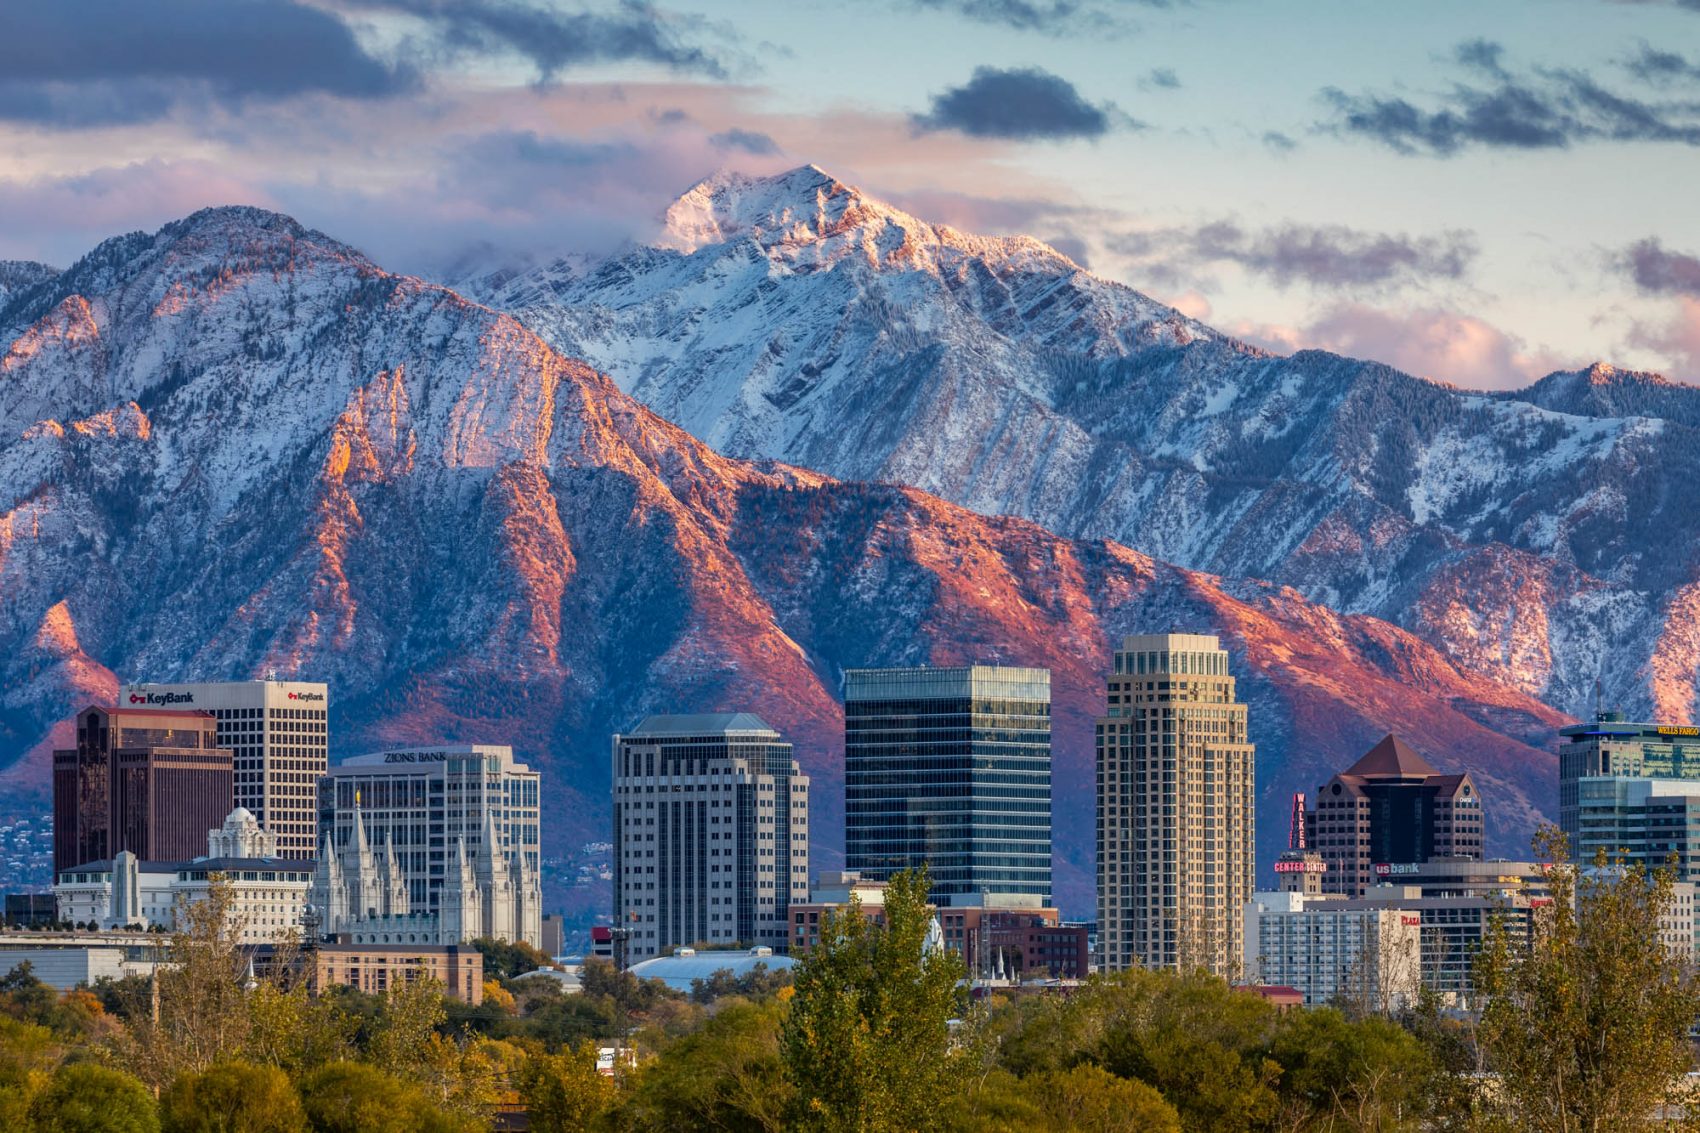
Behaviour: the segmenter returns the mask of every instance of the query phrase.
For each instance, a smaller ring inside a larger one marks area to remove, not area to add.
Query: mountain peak
[[[753,177],[734,171],[721,172],[701,181],[676,200],[666,211],[660,245],[689,253],[706,246],[723,243],[742,236],[754,237],[763,247],[791,240],[823,236],[853,212],[859,214],[871,209],[888,216],[902,215],[865,197],[857,188],[846,185],[812,164],[767,177]],[[917,226],[921,222],[903,217]]]

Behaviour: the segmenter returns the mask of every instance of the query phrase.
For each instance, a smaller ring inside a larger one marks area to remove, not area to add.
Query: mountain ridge
[[[550,348],[518,322],[436,285],[388,273],[329,237],[248,213],[216,212],[111,242],[0,311],[0,585],[11,599],[0,615],[0,751],[28,757],[3,773],[15,807],[40,797],[45,756],[68,715],[127,679],[238,678],[274,671],[332,683],[335,754],[418,739],[505,741],[545,772],[554,823],[545,852],[557,880],[606,829],[606,737],[646,713],[678,708],[753,708],[790,737],[820,786],[813,836],[826,864],[837,850],[842,730],[836,680],[845,667],[983,660],[1046,665],[1056,672],[1058,891],[1076,914],[1090,907],[1091,729],[1113,640],[1150,625],[1217,626],[1235,649],[1262,748],[1266,817],[1394,726],[1442,767],[1466,757],[1494,797],[1494,844],[1514,853],[1550,805],[1550,735],[1568,719],[1523,693],[1462,670],[1402,629],[1315,606],[1290,589],[1184,571],[1108,541],[1063,539],[1022,518],[983,516],[910,487],[846,482],[794,466],[724,457],[621,393],[608,377]],[[1281,837],[1267,817],[1261,842],[1266,856]],[[601,898],[574,888],[568,898],[587,911]]]
[[[1681,721],[1695,718],[1700,676],[1673,642],[1694,632],[1691,597],[1700,581],[1700,520],[1677,489],[1700,475],[1700,389],[1600,365],[1503,395],[1468,390],[1317,350],[1280,357],[1236,341],[1122,285],[1097,278],[1032,240],[953,238],[810,167],[772,178],[712,178],[682,196],[688,249],[646,246],[575,271],[523,273],[479,298],[514,314],[554,346],[606,370],[622,388],[725,453],[812,467],[845,479],[905,482],[987,514],[1020,514],[1073,538],[1112,538],[1188,568],[1291,585],[1315,601],[1399,623],[1463,663],[1577,714],[1589,710],[1597,681],[1626,709]],[[1471,611],[1456,600],[1472,588],[1502,595],[1499,606]],[[718,206],[735,224],[699,221]]]

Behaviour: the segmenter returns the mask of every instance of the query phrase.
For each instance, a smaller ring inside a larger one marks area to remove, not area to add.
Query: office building
[[[1378,863],[1421,863],[1443,858],[1480,860],[1483,853],[1483,810],[1470,774],[1442,775],[1404,742],[1388,734],[1345,772],[1335,775],[1319,789],[1309,828],[1313,845],[1327,865],[1322,877],[1322,892],[1351,897],[1361,896],[1376,880],[1373,867]]]
[[[56,750],[53,757],[54,873],[128,851],[145,860],[184,860],[200,852],[209,829],[220,824],[233,807],[233,753],[217,745],[215,719],[201,710],[170,708],[105,708],[96,706],[85,709],[76,718],[76,749]]]
[[[1606,775],[1579,778],[1575,784],[1577,802],[1573,819],[1578,832],[1572,842],[1575,860],[1590,866],[1602,850],[1613,863],[1638,864],[1652,870],[1674,863],[1678,881],[1700,882],[1700,781]]]
[[[1416,863],[1378,863],[1373,867],[1377,881],[1362,898],[1339,901],[1341,908],[1391,908],[1419,917],[1421,937],[1421,972],[1424,985],[1447,1002],[1468,1007],[1473,1001],[1473,970],[1476,956],[1497,919],[1515,936],[1525,936],[1530,931],[1532,910],[1551,901],[1550,880],[1544,867],[1536,863],[1509,861],[1474,861],[1453,859]]]
[[[808,898],[808,780],[793,757],[792,744],[750,712],[648,717],[628,733],[613,736],[614,921],[628,930],[625,961],[633,964],[677,947],[700,943],[785,949],[791,902]]]
[[[846,868],[873,880],[884,880],[901,870],[927,866],[931,876],[931,898],[937,905],[986,905],[1021,894],[1044,906],[1051,901],[1051,754],[1050,671],[989,665],[952,668],[847,670],[845,674],[845,800]]]
[[[1127,637],[1114,655],[1106,714],[1096,721],[1098,918],[1101,969],[1203,967],[1227,977],[1236,974],[1244,962],[1244,911],[1254,889],[1254,748],[1247,738],[1247,707],[1238,701],[1228,655],[1214,635],[1165,634]]]
[[[515,761],[510,747],[499,745],[442,745],[388,750],[353,757],[331,768],[320,786],[320,844],[312,899],[322,918],[320,934],[366,944],[457,944],[481,937],[541,945],[540,786],[538,773]]]
[[[324,683],[267,680],[221,682],[132,684],[120,694],[121,705],[190,708],[210,712],[217,721],[217,745],[232,750],[235,756],[235,805],[247,809],[277,841],[278,856],[289,859],[314,858],[317,839],[317,786],[327,767],[328,739],[328,688]]]
[[[1298,989],[1307,1007],[1343,1001],[1368,1011],[1393,1012],[1416,1000],[1421,986],[1421,914],[1392,906],[1369,907],[1357,902],[1323,899],[1292,891],[1255,893],[1246,910],[1244,972],[1252,982]]]
[[[1594,721],[1562,728],[1559,752],[1561,826],[1579,860],[1586,861],[1591,857],[1579,854],[1582,835],[1579,819],[1582,780],[1593,777],[1612,776],[1625,778],[1700,781],[1700,726],[1627,722],[1620,712],[1600,711]]]
[[[229,893],[229,925],[240,928],[239,939],[246,944],[272,943],[285,936],[300,936],[311,876],[311,863],[277,857],[275,841],[245,809],[236,808],[218,828],[203,832],[206,854],[178,862],[151,862],[123,850],[112,859],[81,863],[57,874],[53,888],[59,920],[92,925],[101,930],[175,928],[180,907],[205,899],[216,878]]]
[[[958,904],[934,908],[944,947],[962,955],[970,978],[981,980],[1083,979],[1090,973],[1089,927],[1063,923],[1058,909],[1040,906],[1034,898],[1018,896],[1013,904],[972,905]],[[887,882],[862,879],[855,871],[829,871],[821,873],[807,900],[791,906],[790,952],[799,957],[819,943],[823,917],[844,914],[854,902],[862,916],[877,924],[883,923]]]
[[[376,995],[384,995],[390,990],[422,981],[431,981],[441,986],[446,996],[475,1007],[483,1002],[484,971],[482,954],[471,945],[384,945],[331,943],[323,943],[305,954],[305,962],[310,963],[309,986],[315,993],[324,988],[339,985],[355,988]]]

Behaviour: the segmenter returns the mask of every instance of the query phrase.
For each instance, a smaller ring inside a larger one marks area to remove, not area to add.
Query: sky
[[[1420,3],[1226,0],[595,0],[0,0],[0,257],[68,265],[102,239],[226,203],[272,207],[356,246],[390,269],[448,278],[471,268],[611,250],[653,237],[666,205],[700,179],[728,168],[760,176],[808,163],[925,219],[983,233],[1027,233],[1048,241],[1094,272],[1137,288],[1227,332],[1279,351],[1318,346],[1473,388],[1517,388],[1548,372],[1603,361],[1700,384],[1700,0],[1424,0]]]

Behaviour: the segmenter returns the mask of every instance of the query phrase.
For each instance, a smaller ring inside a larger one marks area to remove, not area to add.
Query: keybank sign
[[[293,701],[306,702],[324,702],[326,698],[325,694],[312,692],[296,692],[292,691],[287,694],[289,699]]]
[[[131,705],[163,706],[180,705],[193,705],[195,695],[191,692],[131,692],[128,699]]]

